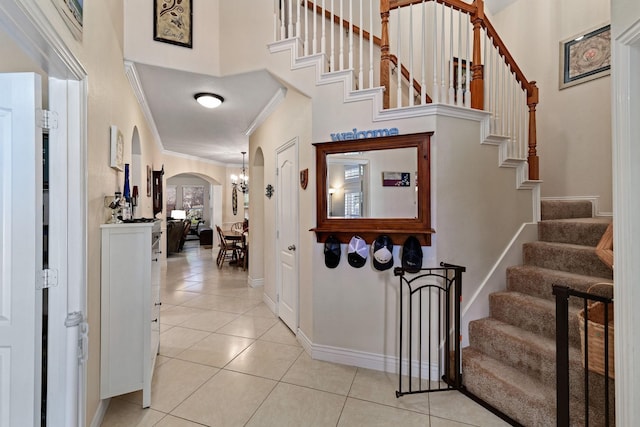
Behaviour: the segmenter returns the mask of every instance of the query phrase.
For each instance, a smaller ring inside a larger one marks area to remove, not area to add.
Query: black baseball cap
[[[394,263],[393,258],[393,244],[391,238],[387,235],[379,235],[371,246],[373,254],[372,259],[372,265],[378,270],[383,271],[392,267]]]
[[[418,240],[415,236],[409,236],[406,240],[403,246],[402,257],[402,266],[404,270],[410,273],[415,273],[419,272],[422,267],[422,261],[423,255],[421,246]]]
[[[325,241],[324,247],[325,263],[326,267],[331,268],[336,268],[340,261],[341,253],[341,249],[340,242],[335,235],[329,235]]]

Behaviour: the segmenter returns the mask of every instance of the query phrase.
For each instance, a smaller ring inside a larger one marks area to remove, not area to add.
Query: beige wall
[[[262,177],[257,179],[265,184],[261,188],[250,186],[250,199],[263,197],[261,204],[263,211],[251,210],[252,218],[262,215],[263,227],[262,231],[251,225],[251,259],[260,258],[259,265],[265,266],[262,274],[254,269],[250,271],[251,277],[264,277],[264,292],[271,301],[276,301],[276,205],[278,194],[276,169],[276,149],[294,139],[298,142],[298,169],[312,168],[314,160],[311,143],[311,121],[312,113],[311,100],[289,87],[284,100],[277,109],[256,131],[250,138],[250,156],[260,149],[264,156],[264,168],[253,168],[252,174],[262,169]],[[313,289],[312,272],[314,268],[308,255],[314,242],[314,234],[308,230],[315,226],[315,177],[310,175],[310,180],[306,192],[300,189],[298,194],[299,240],[297,252],[299,257],[299,327],[307,336],[311,336],[313,321]],[[269,199],[264,196],[264,187],[270,183],[275,189],[274,196]],[[254,238],[256,243],[261,240],[262,246],[254,245]]]
[[[492,20],[496,29],[528,79],[537,81],[540,89],[540,103],[537,110],[538,150],[540,157],[540,177],[544,182],[541,191],[543,197],[574,196],[599,196],[599,212],[612,214],[611,129],[611,80],[608,76],[559,91],[559,42],[580,33],[607,23],[610,19],[610,0],[539,0],[534,3],[524,0],[520,0],[496,15]]]

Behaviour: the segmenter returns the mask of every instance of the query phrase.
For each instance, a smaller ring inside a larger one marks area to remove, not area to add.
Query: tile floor
[[[136,392],[112,398],[103,422],[102,427],[127,426],[195,427],[200,426],[279,426],[421,426],[441,427],[468,426],[508,426],[504,422],[458,392],[453,391],[395,397],[397,375],[365,369],[313,360],[304,351],[291,332],[262,302],[262,290],[247,287],[247,273],[226,264],[222,270],[217,270],[211,249],[201,249],[196,242],[187,242],[184,251],[170,256],[162,288],[161,343],[152,385],[151,408],[141,409],[142,392]]]

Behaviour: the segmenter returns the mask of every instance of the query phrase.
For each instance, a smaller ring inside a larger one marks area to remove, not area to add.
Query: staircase
[[[473,321],[469,325],[469,346],[463,349],[463,382],[467,390],[522,425],[529,426],[556,426],[555,302],[552,293],[552,284],[564,285],[587,293],[592,284],[600,282],[612,282],[612,271],[603,264],[595,253],[595,247],[611,220],[592,217],[592,206],[590,202],[561,202],[543,201],[541,208],[542,220],[539,224],[538,241],[525,244],[523,248],[523,265],[510,267],[507,271],[507,290],[490,295],[490,317]],[[570,380],[572,425],[584,425],[584,384],[577,316],[581,302],[570,300]],[[603,377],[591,373],[589,390],[590,412],[590,425],[604,425],[602,394],[596,391],[603,389]]]

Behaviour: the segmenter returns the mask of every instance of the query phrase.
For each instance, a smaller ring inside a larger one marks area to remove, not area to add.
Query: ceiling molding
[[[264,108],[260,112],[249,126],[245,132],[245,136],[251,136],[254,131],[274,112],[277,107],[284,99],[286,95],[287,89],[285,88],[279,88]]]
[[[133,62],[126,60],[124,62],[125,73],[135,95],[146,119],[155,141],[157,148],[164,153],[164,147],[154,119],[143,91],[139,76],[136,70],[135,65]]]
[[[181,158],[189,160],[193,160],[214,165],[224,167],[229,166],[225,163],[192,155],[177,152],[168,150],[162,149],[162,154]]]

